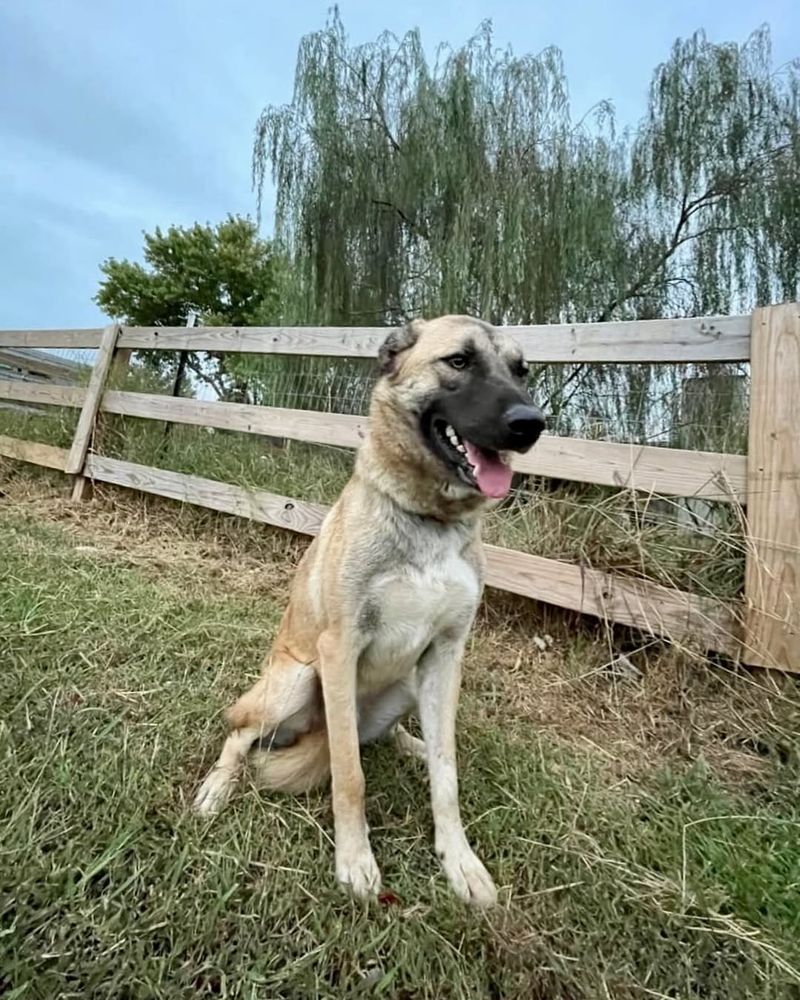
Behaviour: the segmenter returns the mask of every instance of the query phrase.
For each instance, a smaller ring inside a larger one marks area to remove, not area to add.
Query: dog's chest
[[[363,606],[364,626],[372,635],[359,663],[359,689],[379,688],[409,675],[428,646],[442,632],[466,627],[472,619],[480,593],[480,586],[476,570],[460,554],[452,551],[438,554],[423,566],[406,566],[379,575],[373,580]]]

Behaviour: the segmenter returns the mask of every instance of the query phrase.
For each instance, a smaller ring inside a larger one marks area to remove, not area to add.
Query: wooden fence
[[[698,497],[739,505],[746,514],[747,552],[743,600],[726,602],[685,593],[662,585],[495,546],[487,546],[489,585],[699,647],[720,651],[732,659],[755,665],[800,671],[800,305],[786,304],[759,309],[750,316],[511,328],[528,361],[538,363],[751,362],[751,406],[748,456],[545,436],[529,454],[515,458],[514,468],[521,472],[673,496]],[[93,348],[98,351],[87,388],[0,380],[0,399],[81,408],[71,449],[0,436],[0,455],[60,470],[74,477],[73,498],[80,499],[89,480],[122,486],[310,534],[316,533],[326,510],[324,506],[196,476],[143,466],[97,454],[90,448],[97,416],[102,412],[267,435],[322,444],[356,447],[368,431],[366,417],[187,399],[106,389],[107,379],[116,353],[135,350],[212,351],[364,358],[374,356],[387,331],[383,328],[136,328],[112,325],[102,330],[0,331],[0,348]]]

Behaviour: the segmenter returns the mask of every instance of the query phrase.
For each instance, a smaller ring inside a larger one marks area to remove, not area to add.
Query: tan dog
[[[437,854],[456,894],[482,907],[497,900],[494,882],[467,842],[459,812],[455,732],[463,648],[480,599],[484,575],[479,518],[491,500],[506,496],[512,480],[506,452],[527,450],[539,437],[545,422],[525,392],[527,369],[518,346],[501,331],[470,317],[450,316],[430,321],[417,321],[390,333],[379,354],[381,373],[371,400],[369,434],[358,454],[354,473],[299,565],[280,629],[259,681],[226,714],[233,730],[196,797],[195,808],[206,815],[217,812],[227,801],[249,756],[264,787],[294,792],[312,788],[331,775],[338,879],[360,897],[378,892],[381,876],[370,848],[359,746],[393,733],[399,749],[428,759]],[[416,707],[425,743],[407,734],[399,722]]]

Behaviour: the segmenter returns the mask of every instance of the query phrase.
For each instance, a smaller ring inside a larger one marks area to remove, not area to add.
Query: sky
[[[286,103],[291,97],[297,47],[303,35],[324,26],[330,2],[247,0],[4,0],[0,4],[0,329],[66,328],[103,325],[104,317],[92,301],[100,279],[99,264],[107,257],[141,259],[142,232],[172,224],[215,223],[230,213],[256,215],[249,167],[254,125],[264,105]],[[771,25],[776,65],[800,55],[800,4],[793,0],[674,0],[654,5],[635,0],[537,2],[529,0],[411,0],[385,6],[372,0],[341,0],[340,13],[353,43],[372,41],[383,29],[399,33],[418,26],[429,51],[442,40],[456,46],[466,40],[486,17],[493,20],[496,42],[523,54],[556,44],[564,54],[573,112],[578,117],[600,99],[612,100],[621,123],[634,123],[643,110],[651,71],[667,57],[673,40],[702,27],[713,41],[742,41],[762,22]],[[273,223],[268,203],[263,226],[267,236]]]

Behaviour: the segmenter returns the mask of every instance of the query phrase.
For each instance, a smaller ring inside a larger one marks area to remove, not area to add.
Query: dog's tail
[[[261,788],[292,793],[304,792],[317,787],[325,782],[330,775],[330,758],[327,729],[322,728],[313,730],[298,737],[292,745],[284,748],[252,751],[250,761],[254,782]]]

